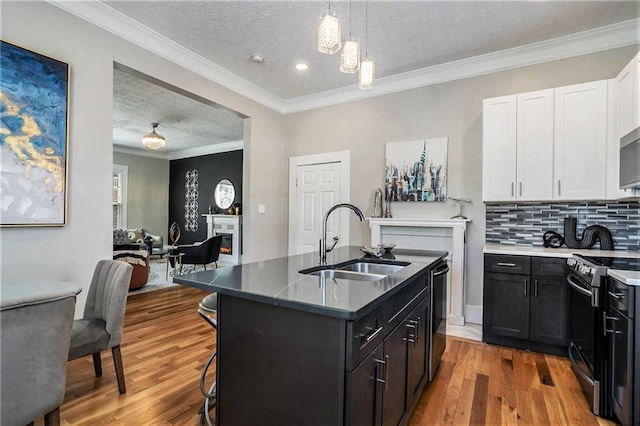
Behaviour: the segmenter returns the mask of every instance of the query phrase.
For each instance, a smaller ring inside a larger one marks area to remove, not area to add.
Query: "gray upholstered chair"
[[[83,319],[74,320],[68,359],[71,360],[91,354],[93,358],[94,368],[96,377],[100,377],[102,373],[101,350],[111,349],[113,357],[118,385],[120,394],[125,394],[126,388],[120,347],[122,336],[126,300],[133,268],[130,264],[122,261],[102,260],[97,264],[88,293]]]
[[[44,415],[46,425],[60,425],[60,407],[64,401],[68,349],[75,308],[75,293],[68,291],[23,297],[7,301],[3,300],[0,306],[0,393],[1,397],[0,418],[2,425],[27,425]]]

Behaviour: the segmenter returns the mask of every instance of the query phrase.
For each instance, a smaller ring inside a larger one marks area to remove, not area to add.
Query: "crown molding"
[[[354,86],[327,91],[317,94],[299,97],[286,101],[281,110],[286,114],[319,108],[411,89],[460,79],[473,77],[535,64],[577,56],[625,46],[640,43],[640,18],[541,42],[527,45],[425,68],[392,76],[377,79],[374,89],[363,91]]]
[[[113,145],[113,152],[131,155],[160,159],[169,161],[174,160],[214,154],[239,150],[243,150],[244,146],[244,140],[230,142],[220,143],[204,146],[162,153],[161,151],[157,151],[138,149],[128,147],[120,145]]]
[[[94,0],[46,0],[54,5],[147,50],[198,74],[279,113],[286,114],[304,111],[450,81],[482,75],[505,70],[607,50],[640,42],[640,19],[631,20],[545,41],[438,65],[392,76],[377,79],[375,87],[371,90],[361,90],[355,85],[285,100],[269,92],[192,52],[180,45],[106,5]]]
[[[179,65],[269,108],[280,112],[283,99],[234,74],[222,67],[189,50],[170,39],[154,31],[114,9],[96,0],[46,0],[50,3],[78,17],[145,49],[163,58]]]

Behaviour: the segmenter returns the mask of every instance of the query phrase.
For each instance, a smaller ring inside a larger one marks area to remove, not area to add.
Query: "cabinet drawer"
[[[383,310],[381,306],[356,321],[347,321],[347,353],[351,353],[351,358],[346,360],[347,364],[346,368],[349,372],[354,368],[379,344],[383,341],[384,337],[390,330],[385,327],[383,317]]]
[[[430,292],[430,287],[428,287],[429,275],[425,274],[418,277],[384,304],[384,314],[385,326],[390,330],[394,329],[409,313],[412,308]]]
[[[491,254],[485,254],[485,272],[495,272],[511,274],[522,274],[526,275],[530,274],[531,264],[531,258],[527,256],[489,255]]]
[[[562,277],[566,277],[568,272],[567,269],[566,258],[539,257],[531,257],[531,275],[547,276]]]
[[[610,279],[610,284],[607,296],[609,305],[614,307],[623,314],[630,318],[634,318],[636,313],[634,312],[635,294],[635,287],[629,286],[621,282],[614,279]]]

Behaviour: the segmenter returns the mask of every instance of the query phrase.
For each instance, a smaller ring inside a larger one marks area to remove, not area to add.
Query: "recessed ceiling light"
[[[304,71],[308,69],[308,65],[304,63],[299,63],[295,65],[296,70],[303,71]]]

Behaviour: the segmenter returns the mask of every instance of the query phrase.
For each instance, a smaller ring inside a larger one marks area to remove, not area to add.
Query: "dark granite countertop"
[[[200,271],[174,277],[173,282],[184,285],[259,302],[350,320],[356,319],[369,312],[389,297],[396,293],[415,276],[419,275],[445,257],[448,253],[439,251],[397,250],[393,250],[394,260],[409,263],[405,268],[377,281],[357,281],[345,279],[334,279],[302,274],[298,271],[320,265],[317,252],[222,268],[214,270]],[[327,265],[333,265],[364,257],[362,253],[356,246],[338,248],[327,254]]]

